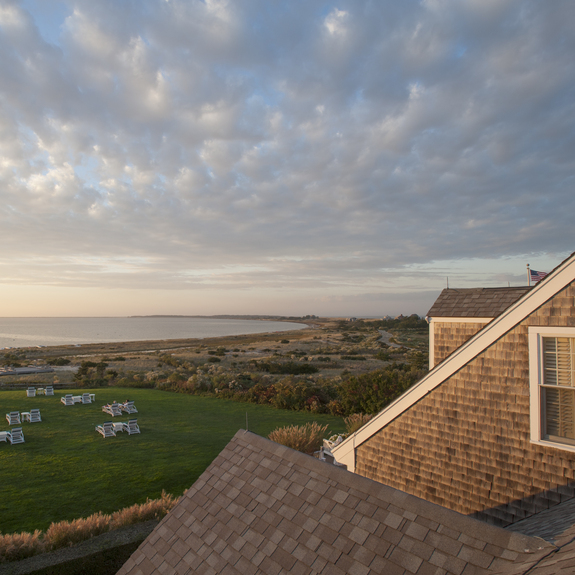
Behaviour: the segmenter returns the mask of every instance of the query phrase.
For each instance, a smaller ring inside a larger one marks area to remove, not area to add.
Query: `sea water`
[[[181,317],[139,317],[127,318],[112,317],[108,318],[0,318],[0,349],[39,346],[72,345],[92,343],[104,343],[134,341],[203,338],[271,332],[282,332],[304,328],[304,324],[274,321],[246,320]]]

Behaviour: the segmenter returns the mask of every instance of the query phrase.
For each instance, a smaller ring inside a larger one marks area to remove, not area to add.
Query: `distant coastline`
[[[156,315],[115,318],[0,318],[0,349],[10,349],[28,347],[97,344],[119,342],[202,339],[226,336],[245,335],[266,332],[279,332],[303,329],[307,324],[301,317],[291,320],[268,317],[264,318],[232,316],[227,317],[185,316]]]
[[[232,315],[228,314],[220,315],[187,315],[165,314],[156,314],[152,315],[141,315],[127,316],[128,319],[137,318],[185,318],[208,319],[242,320],[271,321],[307,322],[314,319],[320,319],[316,316],[290,316],[268,315]]]

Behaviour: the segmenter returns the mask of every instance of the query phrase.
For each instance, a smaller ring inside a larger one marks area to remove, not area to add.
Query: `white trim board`
[[[575,252],[543,280],[482,329],[469,340],[436,366],[422,379],[411,387],[400,397],[384,409],[365,425],[332,450],[337,461],[346,465],[348,470],[355,471],[355,449],[467,364],[478,355],[570,283],[575,280]]]

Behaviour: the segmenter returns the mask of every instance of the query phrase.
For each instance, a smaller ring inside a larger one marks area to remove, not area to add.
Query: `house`
[[[451,290],[443,292],[430,312],[434,340],[433,365],[430,373],[358,431],[332,450],[334,455],[352,471],[315,459],[241,430],[124,565],[117,575],[184,574],[299,574],[480,575],[566,575],[575,573],[575,253],[532,289],[482,290]],[[473,301],[474,311],[460,304]],[[450,342],[450,328],[457,346]]]
[[[431,341],[430,356],[431,372],[333,451],[335,458],[356,473],[459,512],[503,526],[516,522],[575,496],[575,257],[574,253],[534,287],[493,290],[445,290],[429,312]]]

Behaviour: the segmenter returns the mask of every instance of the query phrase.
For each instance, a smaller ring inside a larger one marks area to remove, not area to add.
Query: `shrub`
[[[114,381],[110,380],[108,383],[109,386],[116,387],[143,388],[141,389],[153,389],[156,385],[155,380],[148,380],[142,381],[136,380],[130,377],[124,377]]]
[[[162,354],[158,359],[159,364],[163,363],[167,365],[169,365],[176,368],[179,367],[179,361],[175,357],[171,355],[166,353],[167,354]]]
[[[220,356],[221,357],[226,355],[226,349],[222,347],[219,347],[215,350],[208,350],[208,355],[216,356]]]
[[[344,422],[346,426],[346,430],[348,434],[352,434],[372,419],[373,415],[359,413],[355,413],[344,419]]]
[[[406,371],[403,365],[393,365],[386,368],[361,375],[349,377],[339,384],[339,396],[344,414],[363,413],[377,413],[398,397],[414,383],[424,375],[424,371],[418,370]]]
[[[294,425],[276,429],[269,434],[269,439],[275,442],[307,454],[312,454],[320,448],[327,431],[327,425],[321,427],[317,422],[313,422],[300,426]]]
[[[289,362],[285,363],[271,362],[258,362],[253,365],[258,369],[273,374],[291,374],[293,375],[317,373],[319,370],[315,366],[303,363]]]
[[[69,364],[72,362],[68,359],[59,357],[57,358],[52,358],[47,360],[47,364],[55,366],[64,366]]]
[[[326,382],[317,383],[313,381],[305,380],[297,380],[292,377],[287,377],[274,384],[276,394],[270,399],[270,403],[275,407],[281,409],[304,411],[309,411],[318,413],[327,411],[327,405],[333,397],[334,386]]]
[[[219,358],[219,357],[212,356],[208,358],[208,362],[213,363],[218,363],[222,361]]]

